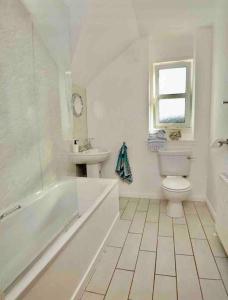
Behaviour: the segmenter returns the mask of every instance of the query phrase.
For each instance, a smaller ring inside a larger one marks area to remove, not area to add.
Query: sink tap
[[[83,145],[79,146],[79,152],[85,151],[91,149],[92,149],[91,139],[92,140],[94,139],[92,138],[87,138],[86,140],[85,138],[85,143]]]

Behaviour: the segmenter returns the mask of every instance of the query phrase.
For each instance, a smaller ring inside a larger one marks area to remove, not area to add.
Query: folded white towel
[[[149,135],[148,140],[148,144],[152,152],[153,151],[157,151],[165,148],[167,143],[167,141],[166,132],[163,130],[157,130],[150,134]]]

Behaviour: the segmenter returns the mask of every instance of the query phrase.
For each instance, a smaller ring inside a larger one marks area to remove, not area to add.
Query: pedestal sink
[[[100,177],[101,163],[108,159],[110,153],[111,152],[95,148],[97,149],[91,149],[84,151],[76,153],[70,153],[71,158],[72,162],[76,164],[76,165],[81,164],[86,164],[87,174],[88,177]]]

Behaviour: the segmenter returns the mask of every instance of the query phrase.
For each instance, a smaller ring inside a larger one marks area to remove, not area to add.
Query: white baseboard
[[[215,222],[216,218],[216,211],[209,200],[210,199],[206,199],[206,202],[209,210]]]
[[[206,196],[194,196],[194,195],[190,197],[189,200],[189,201],[202,202],[206,202],[206,198],[207,200]]]
[[[150,193],[146,194],[148,193],[143,194],[142,192],[142,194],[134,193],[120,193],[120,197],[133,198],[148,199],[154,199],[152,200],[163,199],[162,194],[156,193],[148,194]]]
[[[119,213],[118,213],[115,218],[108,231],[98,250],[94,256],[81,281],[74,292],[70,300],[80,300],[86,287],[89,281],[95,267],[101,256],[103,248],[115,224],[119,218]]]
[[[156,200],[160,200],[164,199],[161,193],[144,194],[130,193],[122,193],[121,192],[120,197],[132,198],[149,199]],[[208,201],[207,200],[206,196],[200,196],[194,195],[189,198],[189,201],[204,202]]]

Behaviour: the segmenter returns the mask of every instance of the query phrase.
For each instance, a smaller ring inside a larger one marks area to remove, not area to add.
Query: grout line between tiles
[[[103,296],[105,295],[100,293],[89,291],[85,290],[87,291],[84,292],[97,295]]]
[[[201,285],[200,280],[198,269],[196,262],[195,256],[192,243],[192,239],[190,233],[189,227],[186,216],[185,210],[183,208],[184,214],[184,216],[186,220],[186,224],[189,236],[191,246],[193,255],[193,257],[196,269],[198,280],[201,294],[202,298],[202,300],[204,300],[203,293],[202,294],[202,289]]]
[[[204,226],[201,219],[196,207],[195,203],[194,202],[194,206],[196,210],[197,214],[198,217],[204,232],[208,244],[214,260],[216,266],[220,276],[220,279],[218,280],[221,280],[227,295],[228,297],[228,292],[227,290],[224,282],[219,268],[213,252],[207,236],[205,230]],[[208,209],[209,213],[211,212]]]
[[[176,278],[176,276],[172,275],[168,275],[157,273],[156,274],[156,275],[164,277]]]
[[[124,208],[122,209],[122,213],[121,213],[119,218],[121,219],[121,218],[124,213],[126,209],[128,204],[129,204],[129,199],[128,199],[126,204]],[[119,197],[119,210],[120,208],[120,198],[122,197]]]
[[[159,203],[158,214],[158,220],[157,224],[158,222],[157,235],[157,239],[155,259],[154,274],[153,287],[152,300],[154,297],[155,286],[156,274],[157,276],[156,271],[157,264],[158,248],[158,242],[159,234],[160,220],[160,216],[161,206],[160,208],[161,204],[161,200]]]
[[[116,264],[113,272],[109,283],[105,294],[103,295],[106,296],[108,290],[113,277],[115,272],[116,268],[117,265],[123,249],[123,247],[121,247],[120,246],[121,250]],[[86,286],[82,295],[83,297],[84,292],[87,292],[87,288],[91,280],[94,273],[95,273],[96,269],[97,266],[96,266],[93,273],[90,278],[87,285]],[[127,207],[127,206],[129,202],[129,198],[127,202],[127,203],[124,209],[123,210],[122,215],[123,213]],[[126,236],[123,246],[124,246],[126,241],[127,235]],[[122,217],[119,217],[119,221],[121,218]],[[106,246],[105,244],[104,249]],[[120,248],[118,247],[116,247],[116,248]],[[120,202],[120,197],[119,200]]]
[[[109,246],[107,245],[105,246],[110,247],[121,249],[117,262],[113,270],[113,272],[105,293],[106,294],[100,294],[95,292],[89,291],[84,290],[84,292],[88,292],[92,294],[95,294],[104,296],[104,300],[106,298],[108,291],[113,279],[114,274],[116,270],[122,270],[127,272],[131,272],[133,276],[131,281],[128,293],[128,300],[130,300],[130,294],[132,287],[139,256],[140,252],[150,252],[155,253],[155,257],[154,276],[153,285],[152,300],[154,296],[155,286],[155,281],[156,275],[165,276],[172,278],[175,277],[176,279],[176,284],[177,300],[178,300],[178,292],[177,273],[176,256],[191,256],[193,257],[200,289],[202,300],[204,299],[200,279],[212,280],[221,281],[225,287],[223,278],[222,277],[215,258],[216,257],[213,253],[206,234],[205,235],[217,267],[220,275],[222,279],[200,278],[199,275],[198,268],[196,263],[195,254],[194,254],[192,242],[194,239],[191,238],[188,223],[184,224],[175,224],[176,225],[186,225],[189,237],[193,255],[183,254],[176,254],[175,243],[174,228],[174,219],[172,218],[173,239],[174,247],[174,252],[175,266],[176,276],[162,274],[156,273],[158,250],[159,230],[161,210],[161,202],[159,203],[158,222],[146,222],[149,211],[150,203],[150,199],[147,207],[146,216],[143,227],[142,234],[138,233],[134,233],[130,232],[130,228],[136,214],[140,199],[137,197],[137,205],[134,212],[133,216],[130,221],[130,225],[125,239],[122,247]],[[117,267],[119,261],[126,243],[127,238],[129,234],[141,235],[141,238],[134,270],[129,270]],[[145,226],[150,223],[158,224],[158,227],[156,239],[157,243],[156,247],[156,251],[142,250],[140,249],[142,242],[143,235],[145,230]],[[199,214],[196,208],[196,214],[202,226],[204,233],[205,233],[204,225],[203,225]],[[129,198],[126,205],[123,210],[122,215],[130,202],[130,198]],[[184,210],[184,216],[186,220],[186,214]],[[195,239],[198,240],[206,240],[204,239]],[[228,294],[228,292],[225,288],[226,293]],[[195,202],[194,206],[195,208]],[[168,236],[163,236],[166,237]]]
[[[142,250],[140,249],[139,251],[143,252],[156,253],[156,251],[146,250]]]
[[[177,271],[176,256],[176,250],[175,239],[175,235],[174,237],[175,233],[174,230],[173,217],[172,219],[172,223],[173,237],[174,251],[174,258],[175,266],[176,280],[176,290],[177,300],[178,300],[178,293],[177,278]]]
[[[109,283],[107,287],[106,292],[104,296],[104,300],[105,299],[110,286],[113,278],[114,276],[115,271],[118,269],[117,266],[120,258],[123,251],[124,245],[125,247],[126,242],[129,232],[131,226],[135,215],[137,210],[136,211],[137,207],[137,205],[134,213],[134,214],[132,218],[132,220],[129,220],[131,223],[128,230],[125,240],[122,247],[121,248],[120,254],[114,269]],[[134,271],[131,271],[127,270],[125,271],[131,272],[133,273],[132,280],[133,280],[134,275]],[[129,203],[130,202],[128,198],[128,200],[125,210],[127,207],[127,206]]]
[[[138,259],[140,251],[142,240],[144,232],[146,221],[147,216],[148,212],[149,204],[146,212],[146,216],[144,222],[143,228],[141,236],[141,238],[138,251],[135,265],[135,268],[132,279],[129,290],[127,299],[129,299],[132,286],[135,274],[136,268],[138,261]],[[136,208],[136,212],[137,212],[137,208],[139,204],[139,202]],[[133,216],[132,223],[134,218]],[[130,231],[130,226],[129,229]]]
[[[139,233],[128,231],[129,234],[136,235],[142,235],[142,233]],[[130,228],[129,229],[130,231]]]
[[[164,237],[167,238],[165,237],[173,238],[173,234],[172,236],[170,235],[159,235],[159,237]]]
[[[221,277],[220,279],[215,279],[202,277],[200,279],[214,281],[222,281]]]
[[[123,247],[111,245],[106,245],[106,247],[113,248],[121,249]]]

